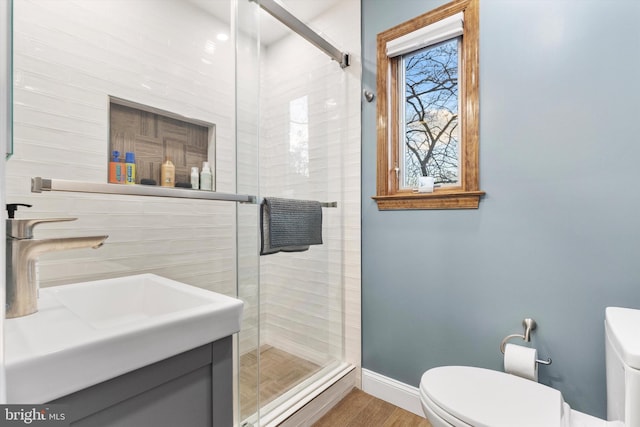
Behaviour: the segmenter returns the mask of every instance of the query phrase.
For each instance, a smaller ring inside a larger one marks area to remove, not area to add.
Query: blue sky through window
[[[433,176],[436,184],[445,185],[458,184],[460,173],[458,95],[459,43],[461,38],[459,37],[403,55],[401,64],[404,83],[401,87],[404,105],[404,122],[400,133],[405,142],[401,146],[402,187],[407,188],[417,187],[418,176]]]

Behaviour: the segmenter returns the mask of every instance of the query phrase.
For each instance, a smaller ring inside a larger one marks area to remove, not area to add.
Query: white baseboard
[[[414,387],[363,368],[362,371],[362,390],[367,393],[388,402],[422,417],[425,416],[420,402],[419,389]]]

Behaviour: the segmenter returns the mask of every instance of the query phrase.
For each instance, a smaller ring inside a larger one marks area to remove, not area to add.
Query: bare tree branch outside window
[[[416,187],[419,176],[433,176],[436,184],[454,184],[458,182],[460,174],[459,161],[459,145],[460,137],[458,115],[458,48],[459,38],[455,38],[403,56],[405,114],[404,131],[405,143],[401,154],[404,168],[404,187]]]

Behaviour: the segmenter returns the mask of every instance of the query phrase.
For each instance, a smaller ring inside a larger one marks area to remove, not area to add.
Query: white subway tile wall
[[[323,208],[323,245],[311,247],[309,251],[261,257],[261,341],[320,364],[342,359],[359,366],[360,362],[360,63],[360,1],[347,0],[341,2],[310,23],[312,27],[337,46],[351,55],[353,65],[343,70],[340,66],[299,36],[292,34],[269,46],[263,54],[261,96],[260,187],[262,195],[338,202],[338,208]]]
[[[149,8],[149,1],[22,0],[15,3],[14,109],[15,155],[7,164],[7,203],[24,202],[35,206],[18,213],[18,217],[78,217],[78,221],[37,226],[36,237],[109,234],[108,242],[99,250],[78,250],[43,255],[39,264],[42,287],[145,272],[151,272],[221,293],[236,295],[236,262],[240,267],[239,279],[246,305],[240,351],[255,349],[259,302],[263,325],[261,341],[321,363],[346,357],[347,362],[360,365],[360,1],[344,0],[311,24],[351,56],[352,66],[344,70],[298,36],[291,35],[262,50],[261,79],[238,83],[238,100],[259,99],[261,121],[252,130],[250,105],[238,105],[239,145],[236,159],[235,77],[233,39],[222,43],[215,38],[229,26],[185,2],[162,1],[159,7]],[[239,206],[237,215],[233,203],[70,193],[29,193],[31,176],[107,182],[109,96],[114,96],[216,124],[216,172],[218,192],[234,192],[237,172],[240,192],[256,191],[259,171],[260,195],[336,201],[340,207],[324,209],[324,244],[302,253],[254,257],[258,241],[257,206]],[[305,147],[290,133],[296,122],[290,103],[305,96],[307,108],[308,161],[305,173]],[[240,258],[236,260],[236,226],[240,235]],[[293,152],[303,156],[296,168],[291,162]],[[236,70],[241,78],[256,64],[248,64],[246,70]],[[259,154],[253,151],[260,130]],[[258,297],[258,274],[262,294]]]
[[[218,191],[235,192],[234,51],[232,41],[222,42],[216,39],[218,33],[230,33],[229,25],[186,2],[39,0],[22,0],[14,3],[14,120],[15,154],[7,165],[7,202],[33,203],[33,208],[19,211],[18,217],[77,217],[78,221],[36,226],[35,237],[70,236],[109,234],[108,242],[98,250],[79,250],[41,255],[40,278],[43,287],[79,281],[145,272],[152,272],[204,288],[235,296],[235,207],[232,203],[128,196],[96,195],[68,193],[30,194],[30,177],[37,176],[51,178],[107,182],[109,123],[109,95],[216,124],[217,135],[215,161]]]

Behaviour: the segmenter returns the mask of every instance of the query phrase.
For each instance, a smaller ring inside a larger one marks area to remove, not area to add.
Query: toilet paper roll
[[[538,366],[536,362],[537,358],[537,351],[536,349],[507,343],[505,347],[504,360],[504,368],[505,372],[538,382]]]

